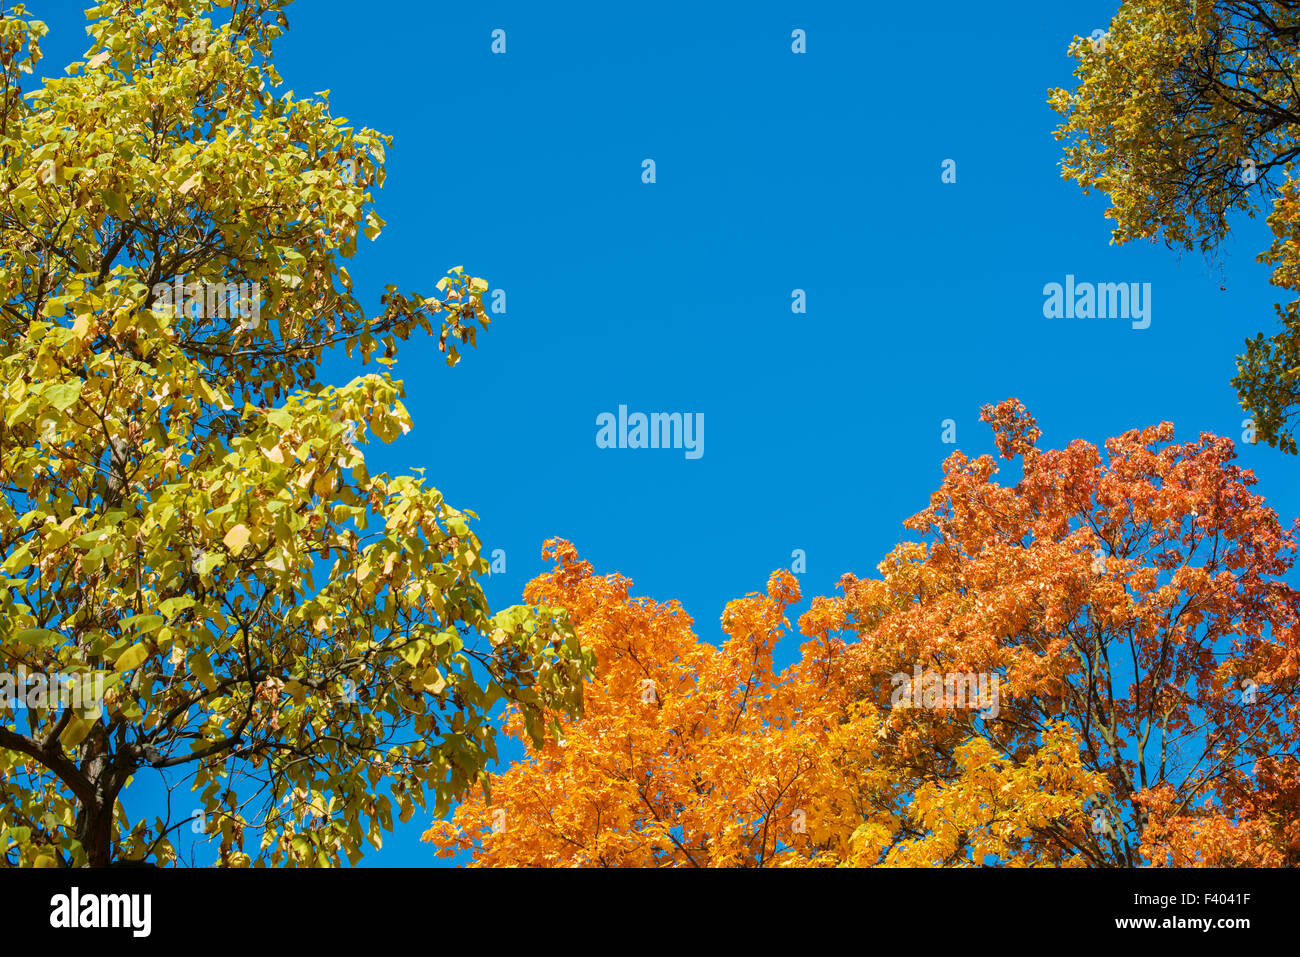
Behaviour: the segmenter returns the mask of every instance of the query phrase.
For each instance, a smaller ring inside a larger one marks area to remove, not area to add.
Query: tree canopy
[[[800,591],[793,574],[775,571],[765,590],[727,604],[720,647],[699,640],[680,606],[630,597],[630,581],[596,573],[567,542],[550,543],[558,566],[528,585],[527,598],[563,608],[598,659],[583,713],[424,835],[443,855],[468,854],[473,865],[710,866],[980,866],[1294,865],[1300,856],[1297,672],[1300,662],[1299,594],[1282,580],[1294,561],[1296,527],[1285,528],[1252,488],[1254,476],[1234,465],[1232,441],[1207,434],[1178,444],[1168,423],[1124,433],[1099,448],[1078,440],[1059,450],[1040,450],[1036,422],[1017,401],[984,408],[1002,456],[1019,464],[1019,481],[999,485],[995,458],[953,453],[928,507],[906,523],[921,539],[900,543],[877,567],[878,577],[843,576],[837,597],[815,597],[799,623],[804,640],[798,662],[774,674],[772,653]]]
[[[1103,36],[1077,40],[1072,49],[1078,61],[1075,88],[1053,90],[1049,100],[1064,118],[1056,134],[1066,145],[1062,174],[1088,191],[1095,189],[1108,194],[1117,244],[1140,238],[1160,239],[1170,246],[1212,252],[1228,234],[1233,212],[1252,217],[1271,205],[1268,220],[1275,239],[1258,259],[1274,267],[1271,282],[1295,298],[1276,307],[1282,329],[1270,335],[1260,332],[1246,341],[1233,382],[1242,405],[1253,417],[1259,438],[1289,453],[1297,452],[1295,433],[1300,414],[1300,199],[1295,161],[1300,154],[1300,107],[1294,82],[1300,73],[1300,9],[1285,0],[1125,0]]]
[[[0,17],[0,650],[6,673],[20,669],[104,692],[65,706],[57,697],[0,709],[0,861],[37,866],[174,861],[173,831],[195,825],[212,837],[220,864],[328,864],[351,860],[427,799],[442,810],[481,777],[496,748],[491,714],[502,700],[516,705],[540,741],[542,715],[576,710],[586,658],[560,610],[522,605],[492,614],[477,578],[488,570],[467,511],[456,510],[422,477],[369,473],[364,449],[375,438],[388,443],[412,428],[400,383],[383,370],[336,388],[318,379],[323,352],[337,345],[388,366],[412,332],[434,333],[451,366],[488,320],[480,299],[488,283],[453,269],[429,298],[386,287],[374,316],[356,299],[344,261],[383,228],[370,191],[384,183],[387,137],[331,114],[327,93],[300,99],[279,87],[271,46],[288,26],[284,0],[116,0],[88,10],[90,49],[61,76],[24,90],[46,29],[19,5]],[[122,804],[123,789],[141,774],[157,775],[169,792],[166,815],[130,820]]]

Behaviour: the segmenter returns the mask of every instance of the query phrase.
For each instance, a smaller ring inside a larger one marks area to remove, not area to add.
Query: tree
[[[529,714],[578,708],[584,655],[560,614],[522,605],[492,615],[477,579],[488,568],[467,519],[422,478],[368,473],[363,450],[374,436],[387,443],[411,428],[400,385],[385,370],[337,388],[319,382],[317,364],[336,343],[391,366],[399,338],[436,328],[450,366],[458,357],[452,338],[474,345],[486,283],[453,269],[432,299],[387,289],[379,316],[366,317],[342,261],[381,229],[369,188],[383,183],[386,137],[331,115],[326,99],[277,96],[271,42],[288,27],[282,0],[120,0],[92,7],[88,59],[29,93],[18,82],[37,63],[44,26],[18,6],[1,18],[0,208],[0,644],[8,693],[0,711],[0,851],[6,864],[49,866],[174,861],[172,832],[197,827],[218,841],[221,864],[333,864],[357,858],[429,794],[444,808],[478,778],[496,750],[490,711],[503,699]],[[143,774],[159,775],[169,793],[166,815],[130,821],[119,798]]]
[[[1231,464],[1232,442],[1209,435],[1176,445],[1169,423],[1130,432],[1106,442],[1107,461],[1086,441],[1044,452],[1036,423],[1017,401],[983,408],[1003,457],[1020,461],[1021,480],[1000,486],[994,457],[952,454],[928,507],[905,523],[922,538],[897,545],[870,580],[846,574],[835,598],[814,598],[799,624],[805,640],[798,663],[773,676],[770,661],[786,609],[800,597],[791,575],[775,572],[766,592],[727,605],[720,649],[694,639],[682,609],[629,598],[626,579],[595,576],[567,544],[551,545],[560,567],[529,584],[527,599],[562,606],[597,658],[583,716],[472,797],[425,834],[443,854],[469,852],[475,864],[822,866],[827,864],[953,866],[991,864],[1113,867],[1143,864],[1274,865],[1300,862],[1296,693],[1300,650],[1300,595],[1281,579],[1291,569],[1296,538],[1250,489],[1255,477]]]
[[[803,850],[819,853],[799,829],[819,779],[829,773],[830,737],[850,752],[872,744],[871,714],[844,730],[833,728],[833,701],[808,694],[825,664],[813,655],[805,668],[774,676],[771,653],[787,625],[783,611],[800,596],[793,574],[773,573],[766,592],[729,603],[722,619],[727,639],[719,649],[694,638],[691,620],[675,602],[660,604],[629,597],[630,581],[617,575],[596,576],[568,542],[548,541],[546,555],[560,561],[554,572],[536,578],[525,591],[527,599],[564,608],[582,640],[596,654],[596,673],[585,689],[583,720],[553,732],[537,755],[489,779],[489,786],[459,807],[451,821],[437,821],[425,835],[445,855],[473,849],[476,864],[631,866],[758,866],[784,863]],[[512,714],[505,732],[523,736],[526,716]]]
[[[1233,382],[1243,407],[1253,416],[1259,438],[1287,452],[1296,454],[1295,428],[1300,419],[1300,229],[1295,161],[1300,152],[1300,112],[1293,90],[1300,67],[1300,10],[1284,0],[1160,0],[1142,3],[1125,0],[1104,36],[1077,40],[1072,49],[1078,61],[1076,89],[1051,91],[1050,102],[1065,117],[1056,135],[1067,143],[1062,174],[1088,191],[1096,189],[1109,194],[1117,244],[1137,238],[1162,239],[1168,246],[1213,251],[1228,233],[1231,212],[1253,216],[1271,199],[1273,243],[1258,259],[1274,267],[1271,282],[1297,297],[1277,308],[1282,331],[1248,339]]]

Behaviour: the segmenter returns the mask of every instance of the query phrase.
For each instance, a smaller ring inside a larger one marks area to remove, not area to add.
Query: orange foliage
[[[869,580],[845,575],[836,598],[813,598],[799,625],[806,638],[798,662],[775,674],[771,659],[800,589],[789,572],[773,572],[766,591],[727,604],[720,648],[699,640],[680,605],[630,598],[627,578],[597,575],[566,541],[546,545],[559,565],[527,586],[527,601],[564,609],[597,662],[582,718],[505,773],[425,835],[445,856],[469,851],[475,865],[717,866],[944,865],[1083,866],[1295,864],[1300,853],[1295,693],[1300,637],[1296,592],[1280,579],[1293,564],[1294,536],[1250,489],[1255,477],[1231,464],[1232,442],[1209,435],[1178,445],[1168,423],[1110,439],[1105,453],[1080,440],[1061,450],[1038,450],[1038,427],[1018,401],[983,409],[1004,458],[1019,458],[1023,476],[1013,487],[998,485],[995,458],[952,454],[929,507],[905,523],[923,539],[898,545]],[[976,699],[951,697],[964,676],[981,678]],[[510,716],[507,732],[522,737],[521,719]]]

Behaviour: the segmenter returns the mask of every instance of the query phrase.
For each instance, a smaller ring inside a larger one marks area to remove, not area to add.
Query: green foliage
[[[1074,42],[1076,86],[1052,91],[1049,101],[1063,118],[1056,135],[1065,143],[1062,173],[1085,189],[1107,193],[1115,243],[1141,238],[1164,240],[1167,245],[1212,253],[1227,236],[1233,216],[1253,217],[1271,203],[1272,246],[1258,258],[1273,267],[1272,284],[1300,296],[1300,121],[1295,79],[1300,72],[1300,9],[1286,0],[1241,3],[1230,0],[1123,0],[1105,35]],[[1286,452],[1297,453],[1295,433],[1300,421],[1300,297],[1277,306],[1281,330],[1247,339],[1232,382],[1242,406],[1252,416],[1259,439]]]
[[[359,859],[366,841],[378,847],[396,812],[405,821],[430,795],[439,814],[482,777],[496,747],[490,714],[504,700],[531,712],[581,707],[580,680],[591,662],[559,611],[524,606],[491,614],[478,579],[489,568],[468,520],[421,477],[370,475],[363,453],[373,437],[389,443],[411,428],[400,384],[384,371],[336,388],[318,382],[320,357],[334,344],[391,365],[399,341],[418,329],[437,334],[450,366],[487,320],[480,298],[488,284],[453,269],[431,299],[386,288],[379,316],[366,317],[342,261],[353,256],[359,231],[374,240],[382,226],[368,189],[383,184],[386,137],[331,115],[326,98],[278,97],[270,43],[287,28],[283,0],[130,0],[92,8],[88,58],[29,94],[18,83],[37,60],[44,27],[17,5],[0,19],[3,113],[0,120],[0,653],[6,673],[18,668],[103,681],[103,705],[0,711],[0,852],[8,863],[50,865],[174,859],[168,835],[200,807],[222,863],[324,865]],[[182,284],[257,284],[261,316],[175,310],[167,289]],[[158,771],[173,792],[171,819],[128,820],[119,797],[134,775]]]

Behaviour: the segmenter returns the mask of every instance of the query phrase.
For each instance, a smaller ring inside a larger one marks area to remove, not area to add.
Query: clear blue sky
[[[459,264],[507,292],[507,311],[451,371],[428,339],[404,343],[394,373],[405,380],[415,430],[372,459],[391,473],[421,467],[454,505],[478,512],[485,547],[506,549],[508,570],[487,585],[494,608],[517,602],[549,536],[568,537],[599,570],[628,574],[638,594],[681,601],[711,641],[725,601],[756,589],[800,547],[807,553],[804,595],[831,594],[841,573],[872,574],[941,477],[943,419],[956,420],[958,447],[972,455],[993,449],[978,407],[1013,395],[1027,403],[1052,448],[1170,419],[1183,440],[1208,431],[1240,438],[1243,415],[1228,384],[1245,336],[1276,329],[1267,269],[1254,261],[1268,241],[1263,221],[1240,221],[1219,265],[1147,243],[1112,247],[1104,201],[1062,181],[1047,90],[1070,81],[1069,39],[1106,26],[1117,0],[1048,4],[644,3],[640,4],[371,2],[304,0],[289,10],[292,32],[279,44],[278,67],[296,96],[328,88],[335,113],[395,136],[378,210],[388,225],[349,270],[372,303],[385,283],[428,293],[446,269]],[[703,412],[706,453],[597,449],[595,416],[624,404],[631,410]],[[1044,284],[1078,281],[1152,283],[1152,325],[1143,331],[1117,320],[1043,318]],[[1300,510],[1300,461],[1260,446],[1241,448],[1240,463],[1257,470],[1260,490],[1288,523]],[[44,69],[52,74],[86,49],[79,0],[29,0],[29,10],[51,26]],[[367,864],[434,864],[418,813]],[[342,385],[360,370],[341,355],[326,368],[326,379]],[[793,29],[807,30],[807,54],[791,53]],[[793,289],[807,290],[807,314],[791,313]],[[493,29],[506,30],[507,53],[490,53]],[[957,183],[941,183],[941,162],[957,160]],[[656,160],[657,183],[640,181],[645,158]],[[782,665],[797,652],[797,636],[778,652]]]

